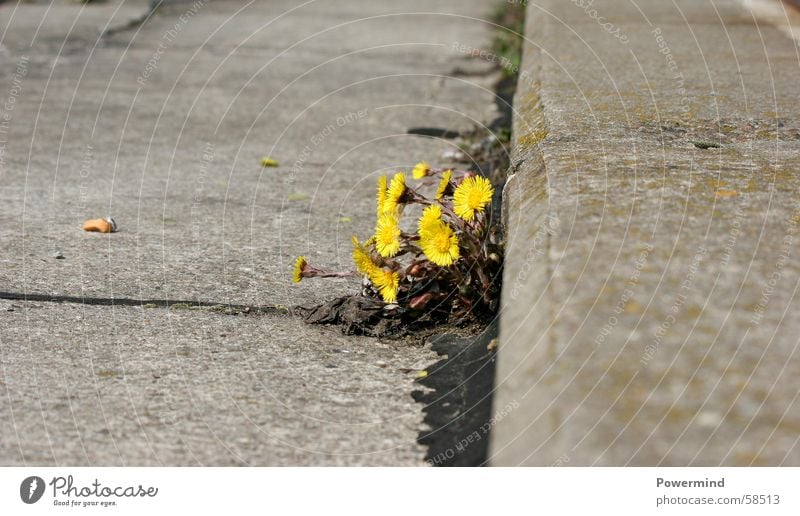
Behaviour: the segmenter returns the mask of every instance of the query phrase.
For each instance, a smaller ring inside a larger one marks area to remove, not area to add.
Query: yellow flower
[[[420,234],[420,247],[428,259],[435,264],[441,266],[449,266],[459,258],[460,254],[457,236],[447,224],[440,220],[433,223],[427,228],[425,232]]]
[[[376,267],[369,276],[370,280],[377,289],[386,303],[392,303],[396,302],[399,288],[399,277],[398,273],[390,270]]]
[[[295,262],[293,273],[293,279],[294,283],[299,283],[302,279],[302,274],[307,264],[306,258],[303,256],[298,256]]]
[[[469,221],[473,220],[476,212],[483,212],[485,205],[492,201],[493,189],[488,179],[480,176],[473,176],[464,180],[456,189],[453,197],[454,201],[454,210],[456,214],[463,219]]]
[[[375,237],[376,247],[380,255],[386,258],[395,256],[400,251],[400,234],[399,223],[396,214],[392,212],[385,212],[379,216],[376,226]]]
[[[377,212],[379,216],[383,210],[383,206],[385,203],[387,195],[387,180],[386,176],[380,176],[377,182]]]
[[[436,205],[430,205],[424,209],[421,217],[419,221],[419,229],[418,231],[420,236],[431,231],[436,229],[441,221],[442,212],[440,206]]]
[[[405,179],[405,175],[402,171],[395,174],[390,183],[388,189],[384,202],[382,204],[382,213],[397,213],[399,205],[406,190]]]
[[[352,256],[358,272],[362,274],[368,275],[377,268],[377,267],[372,260],[365,246],[359,243],[356,237],[352,236],[353,249]]]
[[[426,161],[421,161],[416,164],[412,171],[413,178],[418,180],[429,175],[430,171],[430,166]]]
[[[442,178],[438,187],[437,192],[435,198],[440,201],[446,192],[451,180],[452,176],[452,170],[447,170],[442,173]]]

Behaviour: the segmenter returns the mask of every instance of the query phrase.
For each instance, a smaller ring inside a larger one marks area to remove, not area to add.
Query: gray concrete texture
[[[491,455],[494,465],[800,465],[800,414],[797,377],[800,372],[798,309],[798,240],[800,168],[800,69],[796,41],[734,0],[708,2],[599,0],[592,3],[539,0],[528,3],[524,57],[516,99],[514,172],[505,189],[509,244],[505,274],[495,409],[501,417],[494,428]]]
[[[350,269],[350,236],[371,234],[375,178],[425,159],[434,162],[453,143],[405,135],[411,126],[463,129],[495,117],[494,97],[484,78],[449,77],[454,67],[472,63],[453,43],[485,46],[491,35],[485,2],[456,0],[440,2],[245,1],[175,2],[158,11],[143,25],[128,24],[147,11],[146,1],[87,3],[55,0],[51,3],[5,3],[0,8],[1,77],[4,124],[0,191],[0,292],[136,299],[170,299],[272,306],[308,305],[357,290],[359,281],[289,282],[294,258],[301,253],[320,266]],[[306,328],[298,319],[275,316],[232,316],[206,311],[72,306],[46,303],[5,302],[13,311],[0,310],[2,376],[0,464],[57,465],[298,464],[421,464],[424,450],[415,443],[423,414],[410,398],[415,372],[435,359],[428,347],[339,336],[336,329]],[[83,220],[113,215],[121,232],[107,235],[82,232]],[[261,168],[258,160],[267,154],[281,162],[279,168]]]
[[[157,465],[419,465],[424,451],[414,440],[420,425],[419,407],[408,394],[415,372],[430,363],[432,353],[416,346],[344,336],[337,329],[300,325],[292,317],[232,316],[200,310],[103,307],[68,304],[30,304],[2,314],[4,338],[0,340],[3,380],[0,456],[4,465],[134,466]]]
[[[318,300],[314,285],[292,286],[285,281],[296,254],[305,254],[322,265],[349,266],[350,235],[371,233],[375,178],[424,158],[435,159],[449,143],[405,135],[407,128],[426,124],[460,129],[491,116],[493,94],[470,80],[444,78],[463,56],[452,50],[453,41],[485,42],[490,29],[480,17],[487,13],[481,2],[445,2],[435,8],[441,15],[396,14],[431,10],[424,4],[312,2],[221,2],[203,3],[183,25],[180,19],[195,4],[175,3],[141,27],[98,40],[96,32],[108,22],[110,6],[96,9],[67,3],[54,12],[45,5],[12,7],[3,6],[8,26],[3,43],[13,63],[25,54],[31,58],[12,117],[3,181],[3,282],[10,290],[144,298],[165,297],[214,301],[284,304]],[[119,223],[122,232],[106,238],[81,233],[83,220],[109,214]],[[278,169],[261,169],[259,159],[268,154],[282,163]],[[69,27],[84,16],[92,18],[83,32]],[[59,248],[68,260],[54,262],[49,258]],[[9,65],[2,80],[10,84],[14,67]],[[28,49],[38,24],[43,26]]]

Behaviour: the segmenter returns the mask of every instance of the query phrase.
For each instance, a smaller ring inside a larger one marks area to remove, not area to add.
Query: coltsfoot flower
[[[451,188],[452,170],[446,170],[442,173],[442,177],[437,189],[436,195],[435,196],[436,200],[441,200],[446,194],[450,193]]]
[[[376,226],[375,237],[375,246],[381,256],[385,258],[389,258],[394,256],[400,251],[400,239],[401,233],[399,227],[399,222],[395,213],[391,212],[385,212],[379,216]]]
[[[374,270],[378,268],[376,264],[372,260],[371,256],[365,246],[361,244],[355,236],[352,237],[353,249],[352,256],[358,272],[363,275],[370,275]]]
[[[403,172],[399,172],[394,175],[389,185],[386,196],[382,204],[382,213],[399,213],[399,207],[404,201],[404,199],[407,189],[405,181],[405,175]]]
[[[443,266],[447,266],[451,265],[459,258],[460,254],[458,237],[451,228],[444,222],[440,220],[429,223],[431,225],[426,227],[425,231],[420,233],[420,247],[427,258],[436,265]]]
[[[384,206],[387,196],[387,180],[386,176],[379,176],[377,183],[377,194],[376,198],[377,202],[377,214],[379,217],[383,210]]]
[[[294,283],[298,283],[302,281],[304,271],[308,265],[305,256],[298,256],[295,262],[293,273],[293,279]]]
[[[415,165],[412,171],[412,175],[414,179],[421,179],[429,175],[431,168],[429,164],[425,161],[421,161]]]
[[[383,299],[387,303],[394,303],[396,302],[399,289],[400,278],[398,273],[394,271],[377,267],[376,267],[369,276],[369,278],[372,283],[379,292]]]
[[[482,212],[487,204],[491,201],[494,190],[489,180],[481,176],[473,176],[465,179],[456,189],[453,195],[454,205],[454,211],[458,216],[467,221],[471,221],[475,219],[475,214]]]
[[[431,231],[436,229],[441,221],[442,212],[440,206],[436,205],[430,205],[424,209],[418,225],[418,232],[420,236],[431,232]]]

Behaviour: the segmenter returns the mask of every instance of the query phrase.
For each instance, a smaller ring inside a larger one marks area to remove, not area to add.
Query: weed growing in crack
[[[361,277],[363,282],[362,296],[382,305],[384,310],[399,310],[416,317],[438,315],[437,319],[462,320],[475,313],[492,313],[497,310],[503,254],[499,228],[492,222],[489,209],[494,195],[494,188],[488,179],[469,171],[449,168],[435,168],[422,161],[412,169],[413,184],[408,184],[406,172],[397,172],[391,179],[385,176],[379,178],[377,184],[375,233],[363,242],[352,236],[354,271],[330,272],[310,265],[302,255],[296,261],[292,277],[295,283],[307,278],[346,277]],[[412,231],[403,230],[404,214],[410,219],[410,211],[415,211],[416,223]]]

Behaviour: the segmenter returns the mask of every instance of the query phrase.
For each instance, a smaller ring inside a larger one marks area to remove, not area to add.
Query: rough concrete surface
[[[452,69],[476,67],[453,43],[486,46],[492,28],[485,21],[490,6],[477,0],[432,2],[252,1],[171,2],[142,24],[129,23],[147,11],[147,1],[84,3],[59,1],[0,4],[0,80],[4,121],[0,170],[0,292],[104,298],[180,300],[272,306],[309,305],[356,290],[359,281],[289,282],[293,260],[300,253],[324,268],[350,268],[350,236],[371,234],[375,178],[425,159],[433,162],[454,143],[404,134],[409,127],[430,126],[458,130],[495,117],[494,97],[483,75],[451,77]],[[299,320],[275,316],[230,316],[212,312],[15,302],[19,307],[0,313],[2,375],[0,464],[118,465],[229,464],[421,464],[424,450],[414,442],[423,416],[410,397],[413,375],[397,368],[421,368],[435,358],[429,349],[404,343],[340,337],[335,330],[304,327]],[[82,232],[84,219],[113,215],[121,231],[107,236]],[[261,168],[262,155],[278,159],[279,168]]]
[[[27,70],[13,111],[2,179],[2,280],[6,290],[64,294],[284,304],[318,300],[314,285],[293,286],[285,280],[296,255],[304,253],[323,266],[350,266],[349,237],[371,232],[375,178],[440,154],[451,143],[405,135],[407,128],[425,124],[460,129],[492,116],[494,95],[472,80],[444,77],[465,57],[451,49],[454,41],[473,41],[479,46],[488,38],[482,2],[444,2],[433,8],[443,14],[397,14],[432,10],[426,3],[358,2],[241,2],[225,0],[199,4],[194,15],[186,17],[193,4],[172,4],[141,27],[98,39],[98,31],[108,23],[110,9],[66,3],[49,10],[47,5],[3,6],[5,35],[2,42],[11,63],[28,56]],[[120,224],[121,232],[107,238],[80,232],[83,220],[109,214]],[[282,167],[262,169],[258,161],[266,154],[278,160]],[[14,67],[8,66],[0,79],[11,85]],[[68,259],[56,262],[51,259],[57,249]]]
[[[777,27],[758,19],[738,1],[599,0],[591,3],[539,0],[528,4],[523,68],[516,96],[514,173],[504,191],[510,244],[506,265],[495,410],[498,414],[490,455],[494,465],[800,465],[800,417],[797,376],[800,372],[798,239],[800,170],[800,69],[796,43]]]
[[[232,316],[200,310],[90,307],[78,304],[30,304],[2,314],[4,337],[1,342],[3,385],[0,455],[4,464],[94,466],[193,465],[410,465],[422,463],[421,448],[414,441],[420,422],[419,407],[408,394],[416,372],[431,362],[431,354],[420,347],[345,336],[335,328],[300,326],[292,317]]]

